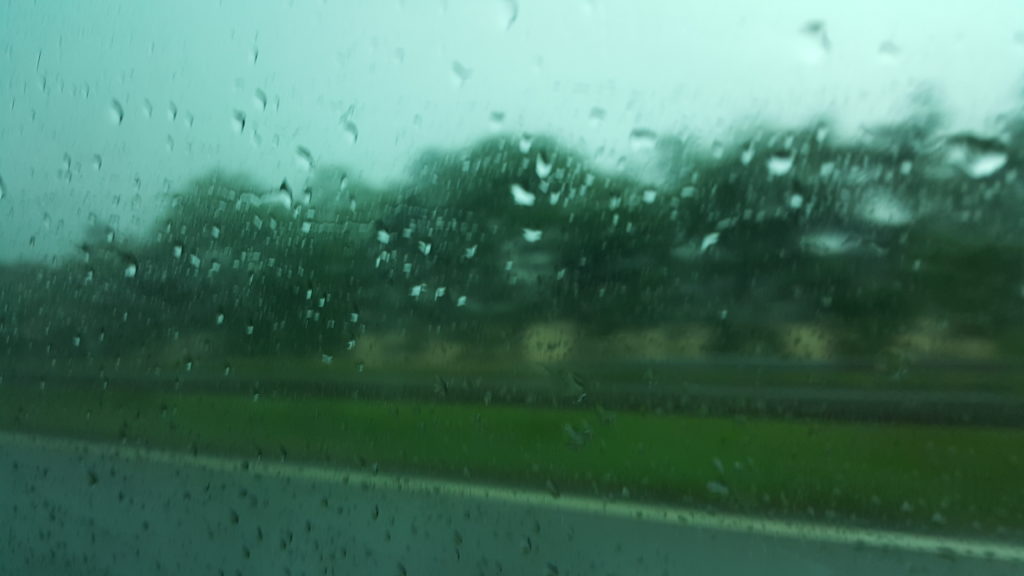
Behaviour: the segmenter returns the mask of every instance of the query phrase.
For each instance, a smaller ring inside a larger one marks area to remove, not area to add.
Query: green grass
[[[892,528],[990,537],[1016,537],[1024,533],[1024,430],[761,419],[720,418],[515,405],[400,402],[309,396],[252,396],[198,392],[183,393],[156,387],[110,388],[49,385],[44,389],[8,385],[0,386],[0,429],[137,444],[178,451],[378,468],[384,471],[502,483],[614,498],[630,498],[712,509],[880,525]],[[709,488],[709,484],[728,487],[728,495]]]

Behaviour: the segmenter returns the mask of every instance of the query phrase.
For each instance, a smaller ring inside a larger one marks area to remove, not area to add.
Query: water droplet
[[[295,153],[297,165],[304,171],[310,171],[314,166],[314,161],[311,152],[306,148],[302,146],[298,146]]]
[[[653,189],[647,189],[642,194],[642,201],[646,204],[653,204],[656,200],[658,195],[658,191]]]
[[[215,225],[211,227],[211,237],[216,240],[220,238],[221,234],[221,229],[219,226]]]
[[[791,209],[797,210],[801,208],[804,204],[804,197],[799,194],[792,194],[788,202]]]
[[[248,336],[252,336],[254,333],[254,326],[251,322],[246,326],[245,330],[245,334]]]
[[[232,128],[236,133],[240,134],[244,131],[246,124],[246,116],[244,112],[237,110],[235,110],[232,115]]]
[[[454,83],[458,87],[462,87],[472,76],[472,70],[460,62],[455,60],[452,65],[451,70]]]
[[[179,112],[177,105],[173,102],[170,102],[168,106],[167,113],[168,119],[173,122],[177,119]]]
[[[859,237],[852,234],[841,231],[826,230],[803,235],[799,241],[800,247],[806,251],[819,256],[832,256],[846,254],[858,248],[862,243]]]
[[[528,154],[532,148],[533,142],[533,137],[530,135],[525,133],[520,136],[518,144],[518,148],[521,154]]]
[[[886,41],[879,45],[878,52],[883,62],[890,63],[896,63],[900,57],[901,51],[899,47],[894,43],[890,41]]]
[[[183,254],[183,246],[180,244],[175,244],[172,249],[172,254],[175,259],[180,259]]]
[[[705,235],[702,241],[700,249],[701,252],[705,252],[713,246],[718,243],[720,234],[717,232],[713,232]]]
[[[537,154],[536,163],[536,173],[539,178],[543,179],[547,179],[550,175],[553,169],[553,161],[543,151]]]
[[[532,193],[526,190],[520,184],[512,184],[510,187],[510,192],[516,205],[521,206],[534,206],[537,197]]]
[[[828,127],[825,125],[819,125],[815,131],[815,140],[819,145],[824,143],[828,137],[829,131]]]
[[[6,196],[6,185],[2,177],[0,177],[0,200],[3,200]]]
[[[468,301],[467,296],[463,295],[464,296],[459,296],[457,299],[457,304],[456,302],[457,307],[462,307],[466,306],[467,302]]]
[[[769,174],[773,176],[782,176],[789,173],[794,166],[795,156],[792,151],[784,150],[780,150],[772,153],[767,160],[766,164]]]
[[[153,109],[152,104],[148,99],[145,99],[142,106],[142,112],[144,116],[148,119],[152,118]]]
[[[630,145],[634,151],[646,151],[651,150],[655,147],[657,140],[657,134],[652,130],[645,128],[636,128],[631,131],[629,139]]]
[[[288,179],[281,180],[281,186],[275,191],[267,195],[259,203],[265,206],[270,206],[277,205],[287,210],[291,210],[296,198],[292,194],[292,187],[288,186]],[[271,230],[275,227],[272,219],[270,225]]]
[[[506,113],[499,111],[492,111],[489,116],[490,126],[492,130],[500,130],[503,128],[506,117]]]
[[[378,242],[384,245],[389,244],[391,239],[391,234],[387,230],[383,229],[378,229],[376,236]]]
[[[97,154],[92,157],[92,168],[97,172],[101,170],[103,166],[103,159],[101,155]]]
[[[506,30],[510,29],[514,24],[518,17],[519,11],[518,0],[498,0],[498,14],[499,24]]]
[[[706,486],[708,491],[712,494],[719,496],[726,496],[729,494],[729,490],[727,486],[721,482],[713,481],[709,481]]]
[[[109,109],[109,116],[111,120],[115,125],[119,126],[123,123],[124,117],[124,109],[122,104],[117,100],[115,99],[111,101]]]
[[[222,312],[218,312],[215,319],[215,323],[217,326],[221,326],[224,324],[225,318],[225,314]]]
[[[262,112],[266,110],[267,106],[267,96],[265,92],[261,89],[257,89],[254,94],[254,105],[256,109]]]
[[[349,119],[343,122],[343,132],[346,140],[349,144],[353,144],[357,143],[359,136],[359,130],[357,125]]]
[[[993,175],[1002,169],[1008,161],[1008,152],[1006,146],[997,140],[982,138],[967,134],[949,137],[944,144],[945,160],[960,170],[969,177],[975,179],[985,178]]]
[[[589,119],[592,125],[598,125],[602,123],[607,118],[607,113],[605,109],[600,107],[592,107],[589,113]]]
[[[429,255],[432,249],[432,245],[430,242],[418,241],[418,247],[419,251],[424,255]]]
[[[876,190],[866,195],[863,201],[858,207],[858,215],[863,219],[873,224],[881,226],[901,226],[911,223],[913,219],[913,212],[892,193],[884,190]]]
[[[136,277],[138,272],[138,267],[137,263],[133,262],[129,262],[126,266],[124,270],[124,277],[130,279]]]
[[[529,243],[533,243],[537,242],[542,239],[543,232],[542,230],[526,228],[523,228],[523,237],[525,241]]]
[[[815,20],[807,23],[800,29],[800,55],[803,61],[809,64],[816,64],[822,62],[828,55],[831,48],[831,44],[823,21]]]
[[[740,160],[742,165],[747,166],[751,163],[754,157],[755,153],[755,149],[753,143],[751,142],[742,150],[740,156]]]

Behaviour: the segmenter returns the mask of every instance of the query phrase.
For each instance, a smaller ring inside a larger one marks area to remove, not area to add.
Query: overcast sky
[[[953,129],[989,134],[998,130],[998,115],[1020,109],[1024,66],[1024,3],[1017,0],[864,0],[857,2],[714,0],[315,0],[271,1],[1,0],[0,25],[0,259],[43,258],[68,250],[91,217],[129,233],[145,225],[161,206],[160,194],[213,167],[250,172],[270,184],[286,177],[301,182],[305,168],[295,149],[308,148],[315,163],[345,163],[357,177],[377,182],[401,178],[409,160],[430,146],[461,146],[494,131],[551,133],[609,163],[633,153],[628,137],[634,128],[691,135],[708,142],[749,121],[789,126],[827,114],[837,122],[837,133],[855,134],[861,127],[905,116],[916,90],[932,89],[949,114]]]

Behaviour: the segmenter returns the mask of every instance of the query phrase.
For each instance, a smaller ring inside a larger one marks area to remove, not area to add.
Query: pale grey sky
[[[379,182],[401,177],[408,161],[429,146],[461,146],[495,130],[555,134],[607,164],[632,154],[628,134],[638,127],[712,140],[751,120],[784,127],[826,114],[835,119],[839,133],[856,134],[860,127],[901,117],[916,89],[932,88],[947,108],[953,128],[987,134],[998,130],[998,115],[1020,108],[1024,67],[1024,3],[1017,0],[864,0],[857,2],[715,0],[698,2],[661,0],[315,0],[269,1],[5,0],[0,15],[0,259],[41,258],[68,250],[91,216],[129,233],[145,225],[161,206],[160,194],[215,166],[252,173],[269,183],[305,177],[295,149],[308,148],[315,162],[346,164],[357,177]],[[247,126],[239,134],[235,114],[244,114]],[[499,126],[491,117],[496,111],[506,118]],[[124,113],[116,123],[115,100]]]

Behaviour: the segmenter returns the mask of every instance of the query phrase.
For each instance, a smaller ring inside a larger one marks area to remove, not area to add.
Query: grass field
[[[0,429],[141,445],[192,453],[226,454],[244,457],[322,463],[339,466],[543,488],[556,497],[563,492],[751,513],[998,539],[1021,537],[1024,528],[1024,429],[741,417],[715,417],[652,411],[613,411],[593,405],[568,406],[371,399],[277,391],[254,395],[155,385],[45,384],[20,385],[8,379],[0,388]]]

